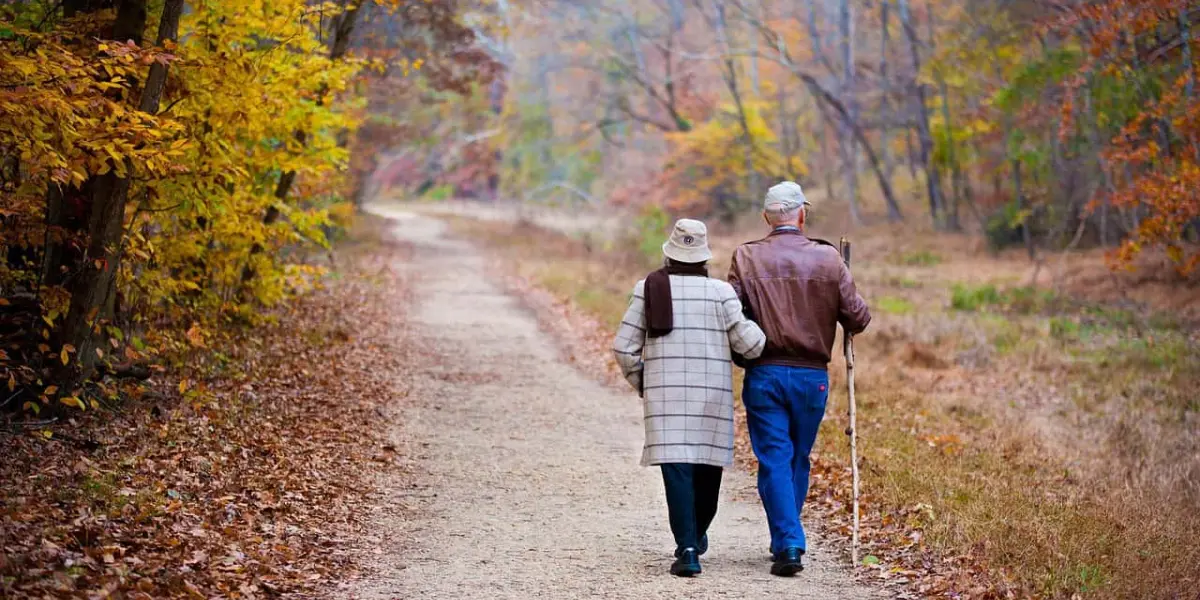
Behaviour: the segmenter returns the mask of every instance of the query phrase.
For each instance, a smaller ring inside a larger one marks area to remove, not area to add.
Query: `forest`
[[[654,261],[673,217],[703,218],[721,251],[755,224],[764,190],[781,179],[800,182],[812,202],[815,229],[865,238],[862,282],[885,322],[881,341],[864,349],[865,419],[879,430],[864,452],[896,460],[867,470],[874,563],[883,575],[934,573],[919,593],[947,597],[1172,597],[1195,583],[1198,482],[1195,384],[1200,380],[1194,299],[1200,274],[1199,1],[1184,0],[6,0],[0,4],[0,481],[0,595],[16,597],[323,597],[352,559],[326,550],[362,530],[371,484],[361,463],[395,465],[400,453],[387,428],[424,363],[409,330],[415,242],[393,240],[369,209],[399,199],[427,208],[466,205],[475,217],[553,208],[576,220],[570,232],[535,227],[522,215],[513,231],[448,219],[534,287],[565,297],[553,306],[589,315],[587,340],[620,311],[636,272]],[[999,394],[1013,406],[1027,400],[1018,380],[970,379],[1036,366],[1061,371],[1082,416],[1063,430],[1099,423],[1111,477],[1085,491],[1075,462],[1053,463],[972,408],[938,412],[907,388],[915,376],[936,396],[942,370],[960,369],[977,397]],[[1104,265],[1103,284],[1040,288],[1038,274],[1075,257]],[[1028,527],[998,524],[996,487],[949,493],[992,474]],[[841,507],[844,474],[826,462],[826,502]],[[1004,456],[966,454],[971,445],[1003,447]],[[892,399],[912,413],[887,423]],[[998,467],[1010,461],[1029,467],[1015,475]],[[897,376],[894,361],[923,365]],[[947,576],[929,557],[955,564]]]
[[[356,186],[376,149],[368,114],[372,99],[392,95],[410,73],[425,67],[424,85],[449,91],[489,77],[495,63],[472,47],[473,32],[462,23],[455,3],[387,3],[118,1],[71,0],[63,2],[9,2],[0,8],[3,17],[2,128],[3,197],[0,212],[5,263],[0,269],[0,374],[6,382],[5,407],[29,412],[85,410],[120,396],[119,379],[145,379],[155,361],[201,346],[224,330],[261,323],[263,311],[312,286],[321,269],[300,255],[327,248],[355,210]],[[446,57],[429,58],[434,47]]]
[[[834,2],[499,2],[459,7],[430,2],[368,4],[80,2],[12,2],[4,7],[3,162],[3,373],[13,405],[33,411],[62,404],[81,409],[112,390],[90,387],[95,371],[138,372],[157,353],[194,345],[225,323],[254,323],[260,306],[270,306],[314,281],[313,266],[292,258],[304,247],[324,247],[364,197],[386,183],[429,197],[605,204],[730,220],[744,213],[767,182],[795,178],[828,204],[817,218],[850,225],[883,221],[984,236],[993,247],[1022,246],[1034,261],[1046,253],[1081,246],[1110,248],[1114,266],[1129,265],[1142,250],[1165,256],[1186,279],[1197,267],[1200,104],[1196,103],[1192,27],[1200,8],[1189,2]]]
[[[994,247],[1023,246],[1032,258],[1066,248],[1113,248],[1114,264],[1128,264],[1143,248],[1166,254],[1182,275],[1196,268],[1196,118],[1193,22],[1199,9],[1189,1],[1090,2],[956,1],[719,1],[652,1],[493,3],[488,11],[501,28],[480,37],[505,69],[505,76],[471,95],[425,106],[427,126],[398,152],[398,164],[387,180],[435,197],[468,196],[558,203],[615,204],[730,220],[743,213],[771,180],[795,179],[837,206],[817,216],[845,226],[885,221],[928,229],[984,235]]]

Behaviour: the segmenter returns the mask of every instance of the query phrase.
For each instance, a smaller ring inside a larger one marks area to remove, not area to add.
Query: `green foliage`
[[[899,277],[893,276],[886,280],[886,285],[907,289],[918,289],[924,286],[921,281],[908,277]]]
[[[1062,48],[1042,55],[1035,55],[1032,59],[1020,66],[1005,87],[1001,88],[992,98],[992,104],[1006,113],[1012,114],[1017,112],[1028,103],[1038,102],[1050,84],[1059,82],[1078,71],[1083,55],[1077,48]]]
[[[1058,316],[1050,318],[1049,325],[1049,331],[1052,338],[1062,341],[1075,341],[1079,339],[1084,330],[1078,321],[1068,317]]]
[[[1123,338],[1104,360],[1108,363],[1139,367],[1146,370],[1159,370],[1174,369],[1181,366],[1187,361],[1195,362],[1197,348],[1195,343],[1191,342],[1183,335],[1162,333],[1156,335],[1152,333],[1138,338]]]
[[[1027,209],[1021,210],[1015,201],[1011,201],[1004,204],[987,218],[984,233],[989,245],[994,251],[1022,244],[1024,243],[1022,227],[1027,225],[1031,227],[1035,227],[1032,210]],[[1038,229],[1031,229],[1031,235],[1038,235]]]
[[[1162,96],[1164,82],[1170,76],[1160,68],[1150,67],[1137,70],[1126,70],[1119,73],[1103,71],[1092,74],[1090,91],[1096,118],[1095,126],[1105,132],[1115,132],[1135,120],[1144,108],[1147,97],[1156,99]]]
[[[1007,289],[1002,291],[990,284],[979,286],[957,284],[952,287],[951,305],[953,309],[970,312],[976,312],[991,308],[1019,314],[1031,314],[1045,312],[1060,303],[1059,297],[1050,290],[1025,286]]]
[[[528,101],[511,105],[509,123],[505,131],[504,150],[505,185],[509,192],[518,197],[554,179],[556,167],[553,124],[547,106],[541,102]]]
[[[976,287],[960,284],[955,284],[952,289],[951,306],[954,310],[967,311],[977,311],[1000,302],[1001,296],[996,287],[990,284]]]
[[[1052,308],[1057,304],[1059,299],[1055,293],[1051,290],[1026,286],[1007,289],[1003,295],[1003,303],[1008,311],[1024,314],[1042,313]]]
[[[903,254],[899,258],[899,263],[908,266],[935,266],[943,262],[943,256],[928,250],[921,250]]]
[[[662,207],[654,205],[647,205],[636,219],[634,233],[640,256],[647,264],[656,264],[662,260],[662,245],[666,241],[671,224],[671,217]]]
[[[1103,588],[1107,581],[1107,578],[1102,567],[1098,565],[1084,565],[1079,568],[1079,577],[1078,584],[1079,592],[1084,593],[1093,593]]]
[[[425,192],[422,197],[426,200],[436,202],[441,202],[451,199],[454,195],[454,186],[450,184],[441,184],[432,187]]]
[[[903,315],[911,313],[915,310],[915,305],[911,302],[903,298],[892,296],[883,296],[873,300],[873,303],[881,312],[898,315]]]

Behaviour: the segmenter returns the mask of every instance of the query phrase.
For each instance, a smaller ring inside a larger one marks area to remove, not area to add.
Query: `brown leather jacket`
[[[837,249],[827,242],[806,237],[798,229],[775,230],[764,239],[744,244],[735,250],[728,280],[738,294],[749,318],[757,322],[766,333],[767,343],[762,356],[749,365],[770,364],[826,369],[830,360],[838,322],[853,335],[863,331],[871,321],[871,315]]]

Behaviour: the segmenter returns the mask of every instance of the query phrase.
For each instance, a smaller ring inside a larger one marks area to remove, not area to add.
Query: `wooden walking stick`
[[[852,565],[859,565],[858,553],[860,516],[859,505],[859,483],[860,483],[857,454],[856,406],[855,395],[854,362],[853,336],[843,326],[843,346],[847,372],[848,406],[848,417],[849,423],[845,432],[849,438],[851,460],[852,482],[853,515],[852,538]],[[851,260],[851,243],[843,236],[839,245],[841,254],[845,264],[849,268]]]

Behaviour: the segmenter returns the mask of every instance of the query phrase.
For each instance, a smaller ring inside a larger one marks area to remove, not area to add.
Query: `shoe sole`
[[[683,578],[690,578],[695,576],[701,574],[701,570],[681,570],[677,571],[671,571],[672,575]]]
[[[771,574],[780,577],[792,577],[804,570],[804,565],[796,563],[788,563],[790,564],[774,565],[771,569]]]

